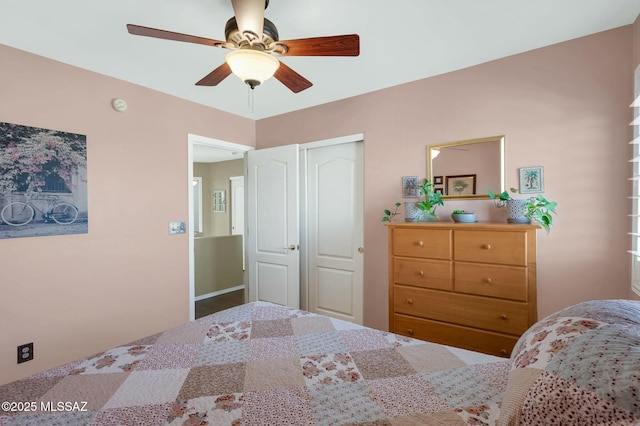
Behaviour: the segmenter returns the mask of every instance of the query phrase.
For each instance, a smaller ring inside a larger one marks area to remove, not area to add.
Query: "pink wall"
[[[507,187],[518,186],[518,168],[544,165],[546,197],[559,202],[556,225],[549,236],[539,230],[538,259],[538,285],[539,317],[582,300],[602,298],[628,298],[630,290],[629,221],[630,165],[631,111],[629,107],[632,97],[632,26],[613,30],[495,61],[459,71],[284,115],[257,121],[257,148],[324,139],[362,132],[365,136],[365,274],[364,317],[366,326],[387,329],[387,250],[386,229],[380,222],[382,211],[400,197],[400,176],[426,174],[426,145],[444,142],[506,134]],[[495,208],[491,201],[450,201],[440,212],[445,218],[452,209],[461,208],[475,211],[480,220],[504,220],[504,212]]]
[[[79,133],[87,135],[89,234],[0,240],[0,384],[5,382],[163,330],[188,321],[188,239],[186,235],[168,236],[168,221],[188,221],[188,167],[187,134],[191,133],[254,146],[255,127],[252,121],[124,82],[0,45],[0,121]],[[34,341],[35,360],[16,366],[16,346]],[[125,98],[130,107],[126,113],[115,112],[109,104],[113,97]]]

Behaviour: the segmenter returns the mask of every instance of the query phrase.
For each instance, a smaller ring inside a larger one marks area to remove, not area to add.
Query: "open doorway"
[[[225,308],[245,301],[245,275],[243,269],[243,235],[233,231],[232,219],[234,203],[230,177],[244,176],[244,152],[254,149],[251,147],[190,134],[188,140],[189,210],[190,223],[189,230],[189,295],[191,320],[209,313],[210,309]]]

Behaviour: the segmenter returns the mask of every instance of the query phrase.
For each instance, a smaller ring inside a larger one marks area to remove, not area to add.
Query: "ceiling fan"
[[[130,24],[126,25],[130,34],[218,47],[233,50],[227,56],[225,62],[195,84],[199,86],[216,86],[233,72],[253,89],[267,79],[273,76],[293,92],[297,93],[311,87],[312,83],[276,58],[283,56],[359,56],[359,36],[356,34],[308,38],[280,41],[276,25],[264,17],[264,11],[268,6],[270,0],[231,0],[235,16],[228,20],[225,27],[225,41],[212,39]]]

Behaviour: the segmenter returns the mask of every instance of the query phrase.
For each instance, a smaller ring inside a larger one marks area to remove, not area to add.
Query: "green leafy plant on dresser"
[[[436,210],[438,206],[443,206],[444,202],[441,197],[440,193],[435,191],[433,183],[426,179],[423,182],[419,187],[419,200],[414,203],[419,212],[417,220],[435,221],[440,220],[436,214]],[[401,206],[401,202],[395,202],[393,211],[389,209],[384,209],[384,215],[382,218],[382,222],[390,222],[393,217],[402,213],[398,212],[399,207]]]
[[[509,214],[508,221],[512,223],[527,223],[532,221],[541,225],[548,234],[553,224],[553,214],[557,214],[555,210],[557,206],[557,202],[547,200],[541,194],[527,199],[513,199],[507,190],[497,194],[492,191],[488,191],[489,197],[494,200],[497,208],[507,207]],[[511,213],[519,210],[525,213],[522,215],[516,215]],[[511,193],[517,193],[517,188],[510,188]],[[521,207],[515,206],[515,202],[521,204]],[[513,207],[510,205],[513,203]]]

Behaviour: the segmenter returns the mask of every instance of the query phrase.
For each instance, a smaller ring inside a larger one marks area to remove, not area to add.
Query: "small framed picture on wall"
[[[528,167],[520,168],[520,193],[526,194],[527,193],[540,193],[544,192],[544,170],[542,166],[536,166],[532,167]]]
[[[405,198],[419,198],[419,176],[403,176],[402,179],[402,196]]]
[[[456,175],[446,176],[446,195],[463,196],[476,194],[476,174],[470,174],[468,175]]]
[[[216,213],[224,213],[226,210],[226,203],[225,190],[214,190],[213,193],[213,212]]]
[[[442,185],[444,183],[443,178],[443,176],[434,176],[433,180],[434,178],[433,184],[436,185]]]

